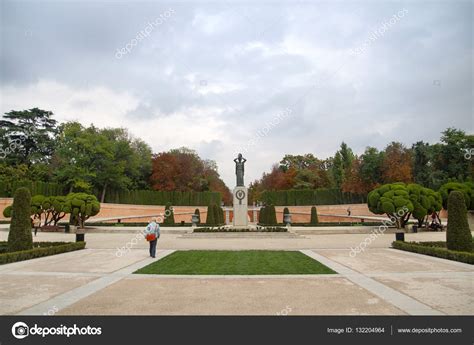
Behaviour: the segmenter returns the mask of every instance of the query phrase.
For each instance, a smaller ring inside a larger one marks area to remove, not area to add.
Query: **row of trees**
[[[66,187],[69,192],[82,192],[96,194],[103,203],[108,192],[133,190],[190,191],[200,192],[205,191],[222,192],[224,201],[230,201],[230,192],[218,175],[215,162],[201,159],[194,151],[184,148],[153,154],[149,145],[142,140],[132,137],[125,128],[98,128],[92,125],[88,127],[78,122],[68,122],[57,125],[52,112],[34,108],[29,110],[8,112],[0,121],[0,182],[12,184],[16,181],[31,181],[54,182]]]
[[[355,155],[350,147],[344,141],[334,156],[326,159],[319,159],[310,153],[303,155],[287,155],[277,164],[273,166],[271,172],[263,174],[262,178],[252,183],[250,187],[251,200],[259,201],[264,191],[277,190],[331,188],[338,188],[345,192],[365,195],[379,185],[398,182],[415,183],[437,190],[441,185],[451,181],[464,182],[474,180],[474,157],[471,157],[471,151],[474,146],[474,135],[467,135],[464,131],[452,128],[448,128],[443,132],[439,143],[431,144],[420,141],[414,144],[409,148],[398,142],[392,142],[381,151],[374,147],[369,147],[360,155]]]
[[[70,224],[83,228],[86,220],[98,214],[100,210],[100,203],[94,195],[83,193],[71,193],[66,196],[51,196],[47,197],[42,195],[29,196],[28,199],[30,201],[27,208],[30,212],[30,216],[34,219],[42,220],[45,226],[57,226],[59,221],[66,217],[70,213]],[[9,218],[13,218],[14,209],[13,205],[5,208],[3,212],[4,217]],[[19,188],[19,190],[27,189],[25,188]]]

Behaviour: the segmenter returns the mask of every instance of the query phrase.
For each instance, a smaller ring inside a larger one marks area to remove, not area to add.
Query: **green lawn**
[[[298,251],[270,251],[260,250],[238,251],[215,251],[194,250],[190,251],[178,251],[135,272],[141,274],[165,274],[188,275],[254,275],[277,274],[334,274],[334,271],[315,260]]]

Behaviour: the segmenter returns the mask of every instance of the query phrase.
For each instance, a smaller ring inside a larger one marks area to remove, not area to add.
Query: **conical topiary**
[[[261,207],[258,215],[258,222],[259,224],[263,224],[265,219],[265,207]]]
[[[214,226],[215,225],[214,212],[214,208],[212,204],[210,205],[209,205],[207,209],[206,224],[210,226]]]
[[[312,207],[311,208],[311,213],[310,224],[312,225],[316,225],[320,222],[319,221],[317,213],[317,210],[315,206],[314,206]]]
[[[195,212],[194,212],[198,217],[198,224],[201,223],[200,211],[199,209],[195,209]]]
[[[15,193],[12,207],[10,228],[8,236],[8,252],[32,249],[33,245],[31,226],[31,220],[30,216],[31,212],[31,196],[30,191],[26,188],[18,188]]]
[[[275,207],[274,205],[270,205],[268,208],[267,220],[266,224],[269,225],[277,225],[277,220]]]
[[[164,224],[167,225],[174,225],[175,223],[173,207],[172,207],[171,203],[167,203],[165,207]]]
[[[472,238],[467,218],[467,210],[465,200],[461,191],[450,191],[448,198],[448,223],[446,236],[447,240],[447,247],[449,250],[472,252]]]
[[[282,222],[283,223],[285,223],[285,215],[291,214],[290,213],[290,212],[288,208],[289,207],[285,207],[283,211]]]

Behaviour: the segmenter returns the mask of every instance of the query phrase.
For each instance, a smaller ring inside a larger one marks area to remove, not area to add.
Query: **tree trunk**
[[[106,182],[105,185],[104,185],[101,197],[101,203],[104,203],[105,199],[107,184]]]

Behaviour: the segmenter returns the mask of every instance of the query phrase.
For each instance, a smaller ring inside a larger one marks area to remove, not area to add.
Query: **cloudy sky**
[[[155,152],[183,146],[194,148],[203,158],[217,160],[220,173],[230,188],[235,185],[233,159],[238,151],[246,151],[246,182],[257,179],[285,154],[312,153],[321,158],[332,156],[343,140],[358,154],[368,145],[382,148],[390,141],[397,140],[409,145],[418,140],[437,142],[441,131],[450,126],[473,132],[473,2],[449,1],[428,2],[364,1],[329,2],[315,1],[186,1],[182,2],[74,1],[1,1],[0,112],[38,107],[53,111],[59,121],[77,120],[86,125],[124,127],[150,144]]]

